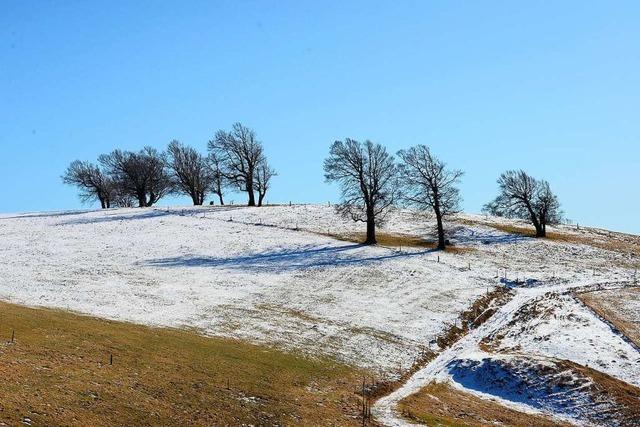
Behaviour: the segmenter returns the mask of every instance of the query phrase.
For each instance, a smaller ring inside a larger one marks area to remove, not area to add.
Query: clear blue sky
[[[323,183],[322,162],[332,141],[348,137],[384,143],[391,152],[417,143],[427,144],[449,165],[467,171],[462,185],[465,211],[476,212],[496,193],[495,179],[502,170],[519,167],[551,182],[569,218],[584,223],[640,234],[640,1],[489,2],[485,1],[291,1],[187,1],[82,1],[48,2],[4,0],[0,8],[0,212],[79,208],[75,189],[63,185],[58,177],[72,159],[92,159],[117,147],[134,151],[147,144],[161,148],[174,138],[203,150],[215,131],[240,121],[256,130],[279,174],[269,201],[324,202],[337,199],[337,189]]]

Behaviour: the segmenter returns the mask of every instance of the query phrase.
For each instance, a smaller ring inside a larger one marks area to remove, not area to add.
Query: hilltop
[[[235,206],[213,207],[119,209],[0,215],[0,299],[28,306],[57,308],[113,320],[194,330],[203,335],[233,338],[314,357],[328,357],[375,375],[379,398],[391,390],[398,390],[373,406],[374,416],[388,424],[402,423],[397,404],[403,405],[406,418],[421,419],[406,398],[436,380],[483,400],[489,397],[517,411],[540,414],[569,422],[622,423],[630,417],[640,382],[640,353],[633,327],[640,319],[640,295],[633,289],[640,256],[640,237],[586,227],[560,226],[550,230],[548,240],[528,237],[526,223],[463,213],[448,222],[451,251],[434,251],[432,241],[433,220],[407,210],[394,210],[383,227],[377,247],[360,245],[362,225],[342,219],[331,206],[297,205],[253,208]],[[607,309],[607,299],[596,297],[625,288],[625,309]],[[552,393],[536,381],[542,376],[558,388]],[[616,320],[606,313],[620,314]]]

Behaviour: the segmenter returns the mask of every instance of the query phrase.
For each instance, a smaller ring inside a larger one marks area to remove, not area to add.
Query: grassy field
[[[314,359],[229,339],[207,338],[190,331],[155,328],[109,321],[48,309],[34,309],[0,302],[0,421],[10,425],[22,423],[37,425],[307,425],[360,425],[358,414],[360,399],[355,391],[366,373],[328,359]]]

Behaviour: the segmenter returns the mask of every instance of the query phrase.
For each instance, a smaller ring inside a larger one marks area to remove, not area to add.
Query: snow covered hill
[[[539,357],[554,357],[589,366],[638,386],[640,366],[639,352],[565,292],[604,283],[626,283],[632,280],[637,256],[583,244],[585,238],[602,238],[597,230],[581,231],[579,242],[534,239],[495,230],[483,216],[463,215],[450,223],[451,240],[461,251],[441,253],[422,247],[368,247],[331,237],[361,231],[361,225],[341,219],[330,206],[296,205],[258,208],[236,207],[157,208],[0,215],[0,299],[28,305],[61,308],[108,318],[155,325],[197,328],[206,334],[239,337],[262,343],[333,356],[360,366],[375,369],[384,377],[393,377],[410,367],[426,348],[435,349],[433,341],[482,295],[497,286],[510,286],[529,295],[504,316],[504,321],[474,338],[464,350],[468,359],[478,355],[480,341],[490,335],[496,352],[519,351]],[[392,213],[384,231],[428,238],[434,224],[408,211],[398,210]],[[540,301],[552,315],[511,323],[525,303],[533,304],[547,292],[545,286],[552,286],[561,296]],[[432,370],[433,378],[457,382],[451,366],[468,366],[463,363],[454,363],[460,352]],[[378,413],[391,423],[392,418],[393,400]],[[527,409],[549,411],[548,407],[539,408],[520,402]],[[413,381],[414,392],[421,383]],[[568,235],[577,231],[563,228]],[[598,339],[586,340],[592,333]]]

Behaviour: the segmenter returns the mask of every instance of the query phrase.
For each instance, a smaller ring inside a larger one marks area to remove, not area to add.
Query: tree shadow
[[[95,212],[101,212],[98,210],[76,210],[72,211],[52,212],[41,212],[27,213],[10,216],[4,217],[0,217],[0,220],[17,219],[40,218],[51,218],[71,216],[80,215]]]
[[[523,235],[490,230],[477,230],[466,227],[459,227],[451,230],[451,234],[457,243],[464,244],[471,244],[478,243],[486,245],[495,245],[516,243],[531,239],[531,237]]]
[[[319,247],[311,245],[289,249],[282,249],[260,253],[229,257],[185,256],[163,258],[147,261],[148,265],[159,267],[206,267],[211,268],[234,269],[250,272],[281,272],[350,265],[365,265],[386,260],[415,257],[433,252],[433,249],[416,252],[404,252],[396,251],[381,255],[371,255],[368,251],[358,250],[367,247],[359,243],[341,246],[325,246]]]
[[[102,216],[85,218],[81,218],[70,220],[60,222],[58,225],[70,225],[93,224],[109,222],[126,221],[147,219],[170,215],[171,213],[159,210],[151,210],[143,213],[138,213],[137,211],[131,212],[131,211],[127,214],[107,214]]]
[[[76,216],[93,213],[101,213],[105,215],[92,218],[85,218],[66,221],[61,223],[62,225],[71,224],[83,224],[116,221],[128,219],[143,219],[166,215],[189,216],[196,216],[208,213],[214,213],[229,212],[244,207],[240,205],[216,205],[214,206],[206,206],[164,209],[155,207],[141,214],[135,210],[129,210],[129,214],[124,214],[119,210],[122,208],[96,209],[78,210],[54,212],[38,212],[19,214],[8,216],[0,216],[0,220],[40,218],[52,218]],[[133,209],[144,209],[142,208],[130,208]]]
[[[516,279],[514,280],[505,278],[501,278],[500,283],[509,288],[531,288],[538,287],[544,283],[536,279],[531,278],[522,280]]]

